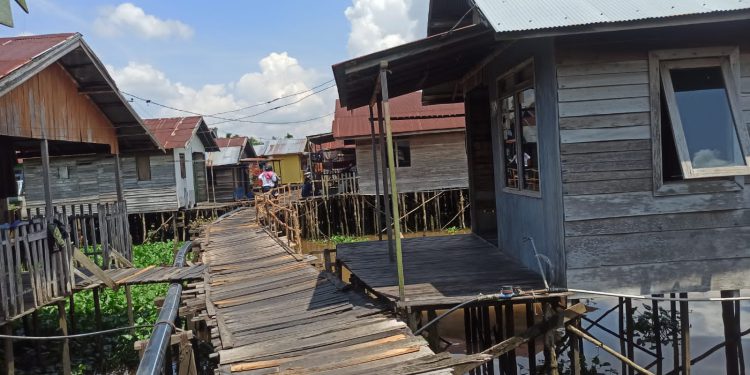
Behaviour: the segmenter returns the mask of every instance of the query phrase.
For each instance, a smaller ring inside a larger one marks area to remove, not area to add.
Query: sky
[[[319,118],[309,122],[293,124],[258,124],[205,117],[209,126],[217,126],[220,132],[251,136],[262,139],[293,134],[296,138],[329,131],[337,95],[330,65],[425,36],[428,0],[322,0],[226,1],[222,2],[187,0],[179,1],[140,1],[28,0],[30,14],[25,14],[14,4],[14,28],[0,28],[0,36],[11,36],[68,32],[80,32],[115,80],[120,90],[174,108],[231,119],[280,123]],[[131,105],[143,118],[181,116],[187,114],[134,99]],[[267,104],[270,100],[300,92],[305,92]],[[300,101],[276,110],[264,111],[295,101]]]

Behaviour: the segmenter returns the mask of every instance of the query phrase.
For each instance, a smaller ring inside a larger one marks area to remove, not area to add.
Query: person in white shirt
[[[264,172],[259,175],[262,185],[262,191],[267,192],[276,187],[279,180],[271,165],[267,165]]]

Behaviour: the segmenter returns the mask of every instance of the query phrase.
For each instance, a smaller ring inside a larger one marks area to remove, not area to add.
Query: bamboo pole
[[[393,191],[389,191],[387,158],[387,150],[384,146],[386,142],[386,135],[383,114],[383,106],[381,101],[377,101],[377,105],[379,132],[380,136],[379,143],[381,154],[382,183],[383,189],[383,202],[385,210],[385,225],[388,241],[388,251],[389,259],[391,262],[395,261],[395,252],[394,247],[392,222],[394,216],[391,211],[391,205],[389,205],[389,199],[392,199],[393,195]]]
[[[380,200],[376,197],[380,197],[380,186],[378,182],[379,179],[377,165],[377,157],[374,121],[373,107],[369,105],[369,109],[370,117],[371,140],[373,163],[373,168],[374,174],[376,199],[375,200],[375,209],[376,213],[375,218],[375,224],[376,230],[378,234],[378,240],[381,241],[383,240],[382,232],[380,230]]]
[[[391,193],[393,197],[392,201],[394,221],[394,237],[396,256],[399,290],[399,301],[405,301],[405,285],[403,263],[400,222],[399,218],[398,195],[398,191],[396,179],[396,172],[395,159],[392,129],[388,91],[387,72],[387,62],[383,61],[380,66],[380,78],[381,87],[383,112],[384,112],[388,154],[388,164],[390,171],[390,177]]]

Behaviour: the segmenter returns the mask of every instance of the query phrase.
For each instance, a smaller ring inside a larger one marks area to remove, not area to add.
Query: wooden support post
[[[673,361],[673,373],[677,374],[679,372],[680,364],[680,349],[678,334],[678,330],[673,328],[672,333]],[[679,323],[677,316],[677,305],[676,301],[670,301],[670,316],[673,327],[677,327]],[[676,293],[670,293],[670,298],[676,298]]]
[[[554,330],[549,330],[544,337],[545,359],[546,364],[545,365],[550,375],[558,375],[558,365],[556,353],[555,336]],[[551,302],[543,302],[543,316],[545,320],[551,320],[555,314],[554,308]],[[560,315],[559,326],[562,327],[562,317]]]
[[[658,300],[652,300],[652,320],[654,340],[655,349],[656,357],[656,373],[659,375],[663,374],[663,360],[662,347],[661,332],[662,328],[661,325],[659,305]],[[653,296],[656,297],[663,297],[662,293]]]
[[[126,305],[126,312],[129,326],[135,326],[134,318],[133,301],[132,296],[131,285],[125,285],[124,291],[125,289]],[[135,328],[132,328],[130,331],[133,336],[135,333]]]
[[[624,309],[625,299],[622,297],[618,297],[618,335],[619,339],[620,353],[626,353],[625,338],[625,320]],[[626,364],[622,361],[621,368],[621,374],[624,375],[627,373],[627,368]]]
[[[472,345],[472,339],[471,316],[471,308],[467,307],[463,309],[464,322],[465,346],[465,354],[473,354]]]
[[[690,331],[689,308],[688,301],[680,301],[680,326],[681,346],[682,348],[681,353],[682,361],[681,366],[683,375],[690,375],[691,371],[691,364],[690,357],[691,359],[690,348]],[[680,298],[688,298],[688,293],[680,293]]]
[[[145,214],[144,213],[140,214],[140,215],[142,227],[142,243],[146,243],[148,238],[148,234],[147,229]]]
[[[178,248],[178,230],[177,226],[178,214],[180,212],[174,212],[173,217],[172,223],[173,231],[173,252],[176,253]]]
[[[41,140],[41,153],[42,165],[43,189],[45,204],[45,214],[47,222],[51,223],[54,219],[53,213],[54,211],[53,206],[51,186],[49,158],[49,148],[48,141],[46,138]],[[44,129],[42,131],[44,134]]]
[[[15,374],[14,351],[13,344],[13,339],[7,338],[3,340],[4,342],[4,373],[10,375]],[[13,335],[12,322],[7,322],[3,325],[3,329],[2,331],[4,335]]]
[[[75,307],[74,294],[69,295],[69,315],[70,327],[70,331],[73,335],[77,331],[75,315]]]
[[[515,336],[514,306],[512,302],[507,302],[504,306],[504,310],[505,338],[508,339]],[[508,362],[508,367],[511,371],[509,375],[516,375],[517,371],[517,365],[516,354],[515,350],[512,350],[507,353],[506,357]]]
[[[571,375],[581,375],[581,358],[582,340],[580,337],[573,335],[569,335],[570,354],[571,368]],[[577,318],[573,324],[575,327],[580,329],[581,320]],[[577,299],[571,299],[570,302],[571,305],[575,305],[581,302]]]
[[[634,311],[631,298],[625,298],[626,337],[627,349],[627,358],[633,362],[635,354],[634,339],[634,321],[633,319]],[[632,366],[628,368],[628,375],[634,375],[635,371]]]
[[[735,324],[739,322],[735,316],[735,301],[722,301],[721,303],[725,342],[725,353],[726,375],[739,375],[740,371],[739,362],[739,355],[740,329]],[[722,298],[730,298],[739,296],[739,291],[735,290],[725,290],[720,293]]]
[[[387,162],[387,151],[385,146],[385,133],[382,103],[378,100],[377,105],[378,121],[380,138],[379,143],[381,157],[380,162],[382,174],[383,200],[385,215],[384,225],[385,224],[388,242],[388,249],[389,259],[391,262],[395,261],[395,254],[393,244],[393,229],[392,225],[393,217],[391,210],[390,200],[391,196],[388,171]]]
[[[69,343],[69,339],[64,339],[62,345],[62,369],[64,375],[70,375],[72,371],[71,366]],[[58,310],[59,326],[61,330],[62,336],[68,335],[68,330],[66,318],[65,305],[65,301],[59,301],[57,304]]]
[[[537,374],[536,365],[536,348],[535,341],[532,337],[528,343],[529,369],[529,374]],[[534,325],[534,313],[533,302],[529,302],[525,304],[526,316],[527,329]]]
[[[97,331],[102,330],[102,319],[100,301],[99,288],[97,287],[92,289],[93,298],[94,302],[95,326]],[[96,336],[95,340],[98,347],[101,347],[102,342],[100,336]],[[101,354],[97,350],[97,363],[101,358]]]
[[[428,336],[427,340],[429,344],[432,349],[436,353],[440,351],[440,343],[441,343],[438,331],[438,324],[434,324],[427,330]],[[427,312],[427,322],[431,321],[437,318],[437,314],[435,309],[428,309]]]

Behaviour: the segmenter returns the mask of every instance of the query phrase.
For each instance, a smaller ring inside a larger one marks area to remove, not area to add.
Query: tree
[[[285,138],[290,139],[294,138],[294,137],[291,133],[287,133],[285,137]]]
[[[233,136],[233,134],[231,133],[226,133],[225,138],[232,138]]]
[[[249,137],[249,140],[250,144],[254,146],[263,144],[263,142],[259,140],[254,137]]]

